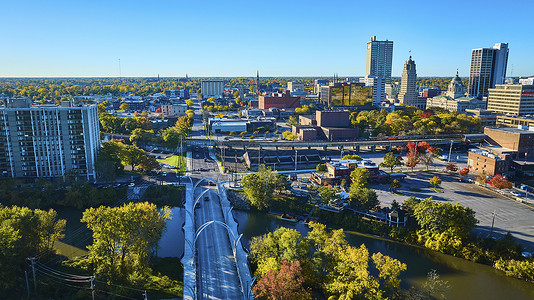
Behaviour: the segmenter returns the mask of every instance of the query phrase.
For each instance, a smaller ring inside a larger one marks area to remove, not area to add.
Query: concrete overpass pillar
[[[360,153],[360,146],[354,146],[353,149],[356,153]]]

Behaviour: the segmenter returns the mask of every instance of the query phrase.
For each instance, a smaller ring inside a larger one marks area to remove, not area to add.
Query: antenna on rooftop
[[[121,68],[121,61],[119,57],[118,61],[119,67],[119,79],[121,80],[122,79]]]

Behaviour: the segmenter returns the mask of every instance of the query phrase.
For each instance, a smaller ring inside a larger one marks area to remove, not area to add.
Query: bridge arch
[[[210,181],[216,184],[218,183],[217,181],[212,178],[208,177],[205,177],[203,178],[196,183],[193,188],[193,194],[194,192],[200,183],[204,181]]]
[[[232,249],[234,256],[234,260],[235,258],[237,246],[239,242],[243,235],[244,234],[240,234],[236,239],[236,237],[229,226],[226,223],[215,220],[213,220],[205,223],[199,227],[195,233],[195,237],[193,241],[193,249],[197,248],[196,247],[196,242],[200,234],[201,233],[209,226],[213,224],[216,224],[221,225],[226,228],[228,232],[229,232],[233,239],[232,244]]]

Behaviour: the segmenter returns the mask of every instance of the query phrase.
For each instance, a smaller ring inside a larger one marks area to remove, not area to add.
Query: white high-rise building
[[[223,96],[224,88],[225,84],[223,80],[202,80],[201,83],[201,89],[203,98],[222,98]]]
[[[416,82],[417,78],[416,67],[415,61],[413,61],[411,55],[408,61],[405,62],[401,79],[401,90],[398,96],[399,98],[400,104],[407,106],[413,106],[417,107],[421,109],[425,109],[426,105],[426,98],[420,98],[416,89]]]
[[[481,48],[472,50],[469,85],[468,90],[470,96],[481,98],[488,96],[488,89],[495,88],[497,84],[503,84],[505,80],[508,55],[509,51],[507,43],[498,43],[490,48]]]
[[[88,180],[93,180],[96,176],[95,167],[97,152],[100,147],[100,135],[97,105],[72,106],[68,101],[62,102],[61,106],[51,105],[44,105],[32,106],[29,99],[14,98],[5,101],[5,106],[0,109],[0,168],[0,177],[26,177],[31,178],[64,176],[68,172],[74,172]]]
[[[366,74],[367,77],[379,77],[384,78],[384,84],[391,84],[392,63],[393,45],[393,41],[380,41],[376,40],[376,36],[372,36],[371,41],[367,42]]]

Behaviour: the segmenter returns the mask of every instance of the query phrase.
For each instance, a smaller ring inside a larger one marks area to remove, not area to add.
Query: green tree
[[[189,99],[188,99],[185,101],[188,107],[190,107],[194,106],[194,104],[193,100]]]
[[[24,270],[27,266],[25,262],[26,257],[34,256],[37,253],[44,253],[51,250],[55,241],[59,240],[64,237],[63,232],[66,224],[66,220],[57,220],[57,215],[55,211],[51,209],[47,211],[37,209],[33,210],[29,208],[16,206],[6,207],[0,206],[0,241],[2,246],[0,249],[0,264],[2,267],[0,270],[0,291],[3,296],[7,298],[18,298],[11,294],[16,286],[20,286],[24,283],[21,274],[24,274]]]
[[[293,116],[290,116],[288,119],[287,125],[291,126],[292,125],[298,125],[298,121],[297,117]]]
[[[354,160],[361,161],[362,159],[359,155],[353,154],[355,155],[346,155],[342,157],[342,160]]]
[[[341,199],[336,188],[334,188],[327,186],[322,186],[318,188],[319,194],[321,198],[321,202],[325,204],[329,204],[332,201],[337,201]]]
[[[84,260],[91,266],[92,271],[98,276],[106,280],[115,281],[119,278],[127,279],[132,274],[142,275],[150,272],[148,259],[152,250],[157,244],[165,228],[165,221],[170,219],[170,210],[166,208],[158,210],[155,204],[143,203],[129,203],[119,207],[112,208],[103,206],[96,208],[89,208],[83,214],[81,221],[87,224],[87,227],[93,231],[93,243],[87,247],[89,251],[88,257]]]
[[[129,111],[129,104],[125,102],[126,103],[122,103],[119,107],[119,109],[125,111]]]
[[[145,171],[150,171],[154,170],[159,169],[161,168],[158,162],[155,158],[149,157],[145,155],[141,160],[139,164],[139,168]]]
[[[402,157],[400,156],[395,156],[393,152],[388,152],[384,157],[384,161],[381,163],[380,164],[381,167],[390,168],[390,170],[392,173],[394,168],[402,165]]]
[[[136,146],[143,146],[154,139],[154,131],[152,130],[145,130],[141,128],[135,128],[131,133],[129,140]]]
[[[101,147],[98,151],[97,158],[95,165],[96,170],[98,177],[103,179],[107,181],[111,181],[115,179],[118,175],[122,174],[124,167],[121,161],[121,157],[124,145],[124,144],[113,141],[107,141],[103,143],[102,142]]]
[[[283,138],[290,141],[297,139],[299,137],[295,134],[294,134],[290,131],[284,131],[282,134]]]
[[[170,127],[163,130],[163,131],[161,135],[163,139],[164,143],[164,145],[168,148],[173,149],[177,148],[180,142],[180,136],[181,136],[176,127]]]
[[[241,183],[244,187],[244,191],[251,205],[259,209],[264,209],[268,207],[275,191],[285,191],[288,187],[288,183],[285,176],[277,173],[277,172],[265,167],[264,165],[260,165],[258,172],[246,175],[241,181]]]
[[[327,167],[326,164],[317,164],[316,169],[317,172],[325,172],[327,171]]]
[[[389,185],[392,191],[396,191],[397,189],[401,187],[401,183],[396,179],[392,180],[394,181],[391,181],[390,185]]]
[[[436,186],[440,185],[442,181],[441,181],[440,177],[436,176],[432,177],[429,181],[430,185]]]
[[[124,145],[120,154],[120,156],[121,160],[124,165],[131,165],[133,171],[134,169],[135,171],[135,167],[141,163],[142,161],[146,156],[146,154],[144,150],[137,147],[133,145]]]
[[[192,119],[193,118],[195,114],[193,110],[190,109],[186,111],[186,115],[190,118]]]

